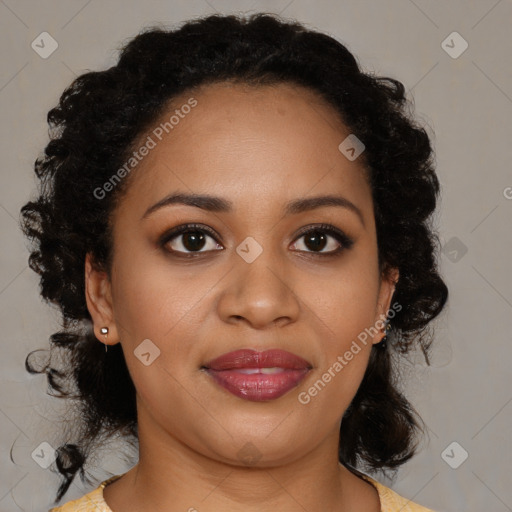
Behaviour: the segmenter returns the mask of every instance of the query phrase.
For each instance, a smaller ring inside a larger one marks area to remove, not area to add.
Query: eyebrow
[[[147,209],[141,218],[141,220],[147,217],[154,212],[169,205],[179,204],[196,207],[208,211],[222,213],[229,213],[233,211],[233,203],[229,200],[219,197],[206,194],[195,194],[175,193],[165,197]],[[285,216],[296,214],[322,207],[330,206],[341,207],[349,210],[356,214],[364,227],[365,223],[361,210],[349,200],[341,196],[332,195],[317,196],[297,199],[289,202],[285,205],[284,210]]]

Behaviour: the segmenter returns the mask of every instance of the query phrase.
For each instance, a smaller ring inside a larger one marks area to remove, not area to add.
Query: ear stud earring
[[[105,336],[105,341],[107,338],[109,330],[108,327],[101,327],[100,332],[101,334]],[[105,350],[107,353],[107,345],[105,342]]]

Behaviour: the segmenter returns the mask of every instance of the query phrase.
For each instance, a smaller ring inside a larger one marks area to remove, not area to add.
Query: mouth
[[[302,381],[312,368],[311,364],[299,356],[283,350],[268,350],[263,352],[247,349],[243,349],[221,355],[201,368],[212,377],[214,383],[238,397],[251,401],[267,401],[279,398],[298,385]]]

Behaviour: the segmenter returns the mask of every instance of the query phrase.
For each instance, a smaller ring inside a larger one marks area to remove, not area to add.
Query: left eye
[[[301,234],[299,238],[300,239],[304,238],[305,242],[302,242],[302,246],[307,248],[305,251],[299,247],[301,245],[298,241],[293,244],[298,251],[311,252],[318,255],[323,256],[333,255],[351,247],[354,242],[342,232],[331,226],[320,226],[311,229],[311,228]],[[328,239],[335,240],[329,244]],[[324,250],[325,248],[330,246],[330,249]]]

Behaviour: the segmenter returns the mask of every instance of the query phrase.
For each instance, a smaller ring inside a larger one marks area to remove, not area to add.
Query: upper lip
[[[223,354],[205,364],[205,367],[214,370],[226,370],[240,368],[268,368],[277,367],[285,369],[311,369],[310,363],[302,358],[294,354],[284,350],[276,349],[268,350],[261,352],[251,349],[242,349]]]

